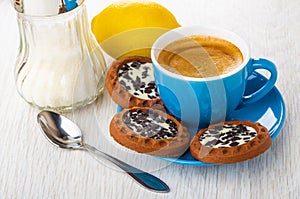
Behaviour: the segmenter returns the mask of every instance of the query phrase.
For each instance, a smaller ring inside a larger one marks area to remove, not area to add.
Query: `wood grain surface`
[[[99,163],[83,151],[71,151],[59,149],[49,143],[42,135],[36,122],[36,116],[39,111],[26,103],[18,94],[15,87],[14,70],[15,60],[18,51],[19,39],[16,14],[9,0],[0,0],[0,100],[0,198],[111,198],[252,198],[271,199],[278,198],[300,198],[300,139],[299,135],[300,123],[299,113],[300,109],[300,87],[299,83],[300,69],[299,63],[300,55],[300,0],[254,0],[250,1],[242,0],[214,0],[210,1],[204,0],[165,0],[157,1],[172,11],[181,25],[192,25],[196,24],[219,27],[231,30],[242,36],[250,45],[252,57],[265,57],[276,62],[278,73],[278,80],[276,85],[284,98],[287,110],[286,121],[280,133],[273,143],[272,147],[267,152],[255,159],[237,164],[208,167],[195,167],[172,164],[150,157],[136,154],[117,145],[109,136],[108,130],[109,122],[116,111],[116,104],[111,101],[106,92],[93,104],[83,109],[66,115],[77,122],[84,132],[85,140],[99,148],[151,173],[165,181],[171,187],[171,192],[166,194],[156,193],[146,190],[133,181],[130,177],[107,162]],[[86,2],[89,20],[113,1],[103,1],[91,0]]]

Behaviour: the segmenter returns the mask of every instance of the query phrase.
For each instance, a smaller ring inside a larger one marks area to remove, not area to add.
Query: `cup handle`
[[[257,69],[264,69],[270,72],[270,77],[266,83],[261,88],[254,92],[246,96],[243,96],[243,99],[241,104],[242,106],[245,105],[253,103],[259,100],[269,93],[274,86],[277,79],[277,73],[276,66],[270,61],[266,59],[261,58],[259,59],[252,59],[252,64],[251,70],[249,74],[251,74]]]

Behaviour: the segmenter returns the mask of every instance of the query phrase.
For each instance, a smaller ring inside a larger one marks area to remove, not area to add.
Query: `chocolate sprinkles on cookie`
[[[244,161],[255,157],[265,152],[272,144],[272,140],[268,131],[265,127],[258,123],[254,123],[250,121],[240,121],[236,120],[232,121],[223,122],[209,126],[208,128],[200,130],[194,137],[191,142],[190,151],[193,157],[198,160],[208,163],[221,164],[226,164]]]
[[[157,156],[168,157],[179,157],[186,151],[189,146],[189,134],[186,128],[185,128],[172,116],[160,110],[143,107],[135,107],[130,109],[125,109],[115,115],[111,121],[110,126],[110,134],[118,143],[128,148],[140,153],[144,153]]]
[[[155,85],[151,59],[146,57],[134,56],[129,57],[125,57],[118,60],[114,61],[108,71],[106,82],[106,86],[109,93],[113,100],[119,105],[124,108],[137,107],[151,107],[156,104],[163,106],[163,104],[159,96]]]
[[[146,137],[156,139],[163,139],[174,138],[178,134],[178,130],[176,126],[176,123],[174,122],[170,119],[166,119],[154,111],[152,110],[146,111],[148,112],[144,112],[141,110],[137,110],[139,111],[129,111],[124,114],[123,119],[124,123],[132,130],[144,137]]]

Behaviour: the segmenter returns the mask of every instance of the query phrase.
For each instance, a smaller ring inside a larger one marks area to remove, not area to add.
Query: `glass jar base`
[[[25,99],[26,102],[32,106],[40,110],[49,110],[61,113],[66,113],[71,112],[75,110],[79,109],[91,104],[96,101],[96,100],[99,96],[103,94],[104,88],[100,89],[102,90],[99,90],[98,94],[94,96],[92,96],[82,101],[77,102],[69,105],[63,106],[40,106],[32,102],[29,102]]]

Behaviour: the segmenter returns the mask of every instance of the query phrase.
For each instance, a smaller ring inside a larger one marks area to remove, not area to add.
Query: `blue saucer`
[[[239,120],[250,120],[253,122],[259,122],[268,129],[272,140],[278,135],[284,123],[286,110],[283,98],[280,93],[275,86],[264,98],[250,105],[244,106],[232,114],[232,120],[236,119]],[[188,150],[185,154],[178,158],[169,158],[157,157],[163,160],[171,162],[176,164],[180,164],[192,166],[212,166],[213,164],[204,163],[193,158]],[[247,84],[246,91],[245,95],[252,93],[260,88],[267,80],[264,76],[258,73],[254,72],[249,78]],[[120,107],[118,107],[118,111],[121,111]]]

